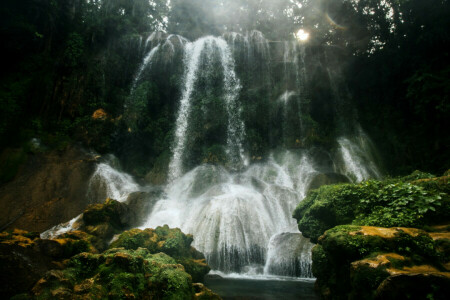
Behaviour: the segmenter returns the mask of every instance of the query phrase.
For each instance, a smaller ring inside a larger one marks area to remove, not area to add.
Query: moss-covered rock
[[[203,277],[209,272],[210,268],[206,263],[203,255],[191,246],[193,239],[192,235],[185,235],[179,228],[171,229],[166,225],[155,229],[144,229],[146,230],[134,229],[122,233],[110,246],[110,248],[122,247],[126,249],[134,250],[140,248],[146,248],[152,253],[156,253],[163,252],[173,257],[179,263],[183,265],[188,273],[192,275],[194,281],[199,282],[203,281]]]
[[[83,220],[86,226],[94,226],[103,223],[110,223],[113,227],[118,228],[122,228],[129,224],[129,211],[128,206],[124,204],[112,199],[107,199],[105,203],[101,204],[97,204],[89,205],[83,214]]]
[[[74,226],[80,231],[87,233],[90,237],[91,244],[100,252],[108,248],[108,244],[115,234],[118,234],[129,228],[133,222],[132,220],[133,214],[130,209],[126,204],[108,198],[105,203],[89,205],[85,210],[82,216]]]
[[[32,287],[48,270],[58,268],[64,268],[65,260],[76,254],[86,251],[94,250],[89,242],[89,238],[85,233],[75,232],[61,236],[57,239],[52,240],[40,239],[38,233],[32,233],[16,229],[10,232],[0,232],[0,294],[4,297],[8,298],[16,294],[29,291]]]
[[[434,237],[430,234],[422,230],[413,228],[390,228],[363,226],[338,226],[326,232],[318,241],[318,245],[313,250],[313,273],[317,278],[317,288],[324,299],[372,299],[379,298],[387,292],[391,287],[402,284],[406,290],[407,282],[403,279],[398,279],[399,274],[405,277],[421,274],[424,282],[431,279],[437,285],[435,291],[432,295],[437,296],[448,293],[447,285],[450,279],[450,273],[448,267],[448,258],[442,245],[448,237],[445,233],[434,233]],[[414,285],[415,279],[408,284]],[[381,289],[382,283],[386,286]]]
[[[293,215],[298,221],[299,228],[305,237],[309,237],[314,243],[327,230],[339,225],[349,224],[391,227],[397,226],[404,227],[417,227],[422,228],[425,224],[444,222],[450,219],[450,185],[448,177],[428,178],[433,175],[419,173],[410,175],[404,178],[390,179],[383,181],[367,181],[356,185],[348,184],[322,186],[318,189],[309,192],[308,196],[298,205]]]
[[[32,291],[33,296],[38,299],[61,298],[67,297],[71,299],[101,299],[105,298],[120,299],[191,299],[195,297],[191,276],[185,272],[183,266],[176,264],[175,260],[164,253],[152,254],[146,249],[128,250],[120,248],[107,250],[102,254],[83,253],[75,256],[69,261],[68,267],[62,271],[49,271],[36,285]]]

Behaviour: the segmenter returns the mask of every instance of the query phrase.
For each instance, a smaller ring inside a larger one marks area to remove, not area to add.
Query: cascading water
[[[213,62],[215,54],[219,53],[223,72],[224,98],[228,115],[227,138],[227,154],[232,165],[238,167],[245,162],[243,143],[245,131],[244,124],[240,118],[240,108],[237,102],[240,86],[239,80],[234,71],[234,62],[229,48],[224,39],[209,36],[202,38],[192,43],[187,44],[185,48],[185,64],[186,68],[184,78],[184,85],[176,124],[175,137],[175,145],[173,149],[173,156],[169,166],[169,181],[171,182],[180,177],[183,173],[183,156],[186,146],[192,102],[192,96],[199,73],[202,55],[205,55],[207,60]]]
[[[338,142],[339,146],[338,151],[338,156],[337,160],[341,162],[337,170],[337,171],[349,177],[355,182],[360,182],[372,178],[381,178],[382,176],[378,166],[375,162],[377,161],[376,157],[376,151],[370,139],[360,127],[358,127],[356,136],[350,137],[342,137],[338,138]]]
[[[203,165],[194,169],[167,186],[165,197],[157,203],[143,227],[153,227],[167,224],[172,227],[178,227],[186,232],[195,234],[194,247],[205,254],[208,262],[214,269],[227,273],[249,273],[269,275],[272,269],[276,269],[277,262],[274,258],[284,254],[273,249],[268,253],[269,242],[274,236],[284,233],[298,233],[297,224],[291,215],[295,207],[302,198],[311,179],[316,174],[306,154],[302,155],[287,152],[278,156],[279,162],[272,157],[268,162],[252,165],[245,172],[233,174],[221,167],[210,165]],[[296,253],[295,261],[301,261],[303,265],[310,261],[306,252],[311,249],[305,246]],[[311,274],[304,269],[294,268],[281,275],[296,276]],[[271,267],[264,268],[269,254],[271,258]],[[303,244],[309,244],[308,239],[298,236]],[[278,261],[284,264],[292,258]]]
[[[137,83],[138,83],[141,78],[143,72],[151,63],[156,54],[160,48],[160,45],[158,45],[155,47],[147,54],[142,63],[133,82],[131,90],[131,94],[133,94],[133,93],[136,88]]]

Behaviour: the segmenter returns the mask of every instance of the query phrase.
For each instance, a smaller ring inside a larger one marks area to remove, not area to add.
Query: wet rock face
[[[148,216],[156,203],[160,198],[162,194],[162,190],[155,190],[150,192],[136,192],[129,195],[125,203],[128,207],[130,211],[131,217],[131,222],[133,227],[142,225],[141,223],[145,221]]]
[[[95,169],[95,157],[76,147],[70,147],[62,152],[58,151],[42,154],[37,154],[30,156],[19,172],[14,180],[0,187],[0,230],[19,228],[26,230],[41,232],[63,222],[72,219],[83,211],[90,201],[86,196],[88,182]]]
[[[410,273],[408,274],[399,274],[393,275],[384,280],[381,285],[377,289],[375,299],[377,300],[414,299],[430,299],[430,295],[432,295],[433,299],[450,299],[450,278],[447,276],[435,274],[421,273]]]

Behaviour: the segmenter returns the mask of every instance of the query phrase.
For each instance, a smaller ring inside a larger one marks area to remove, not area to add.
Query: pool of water
[[[314,286],[315,280],[308,279],[302,280],[286,280],[270,279],[260,280],[240,278],[231,278],[207,277],[205,280],[205,286],[221,296],[225,300],[280,300],[278,299],[287,300],[295,299],[310,300],[318,300],[319,298],[314,291]]]

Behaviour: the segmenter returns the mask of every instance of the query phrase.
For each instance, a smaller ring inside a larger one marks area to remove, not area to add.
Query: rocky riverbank
[[[64,233],[53,232],[48,234],[50,238],[41,238],[39,234],[18,230],[0,233],[0,271],[1,277],[0,294],[8,298],[21,299],[92,299],[96,298],[135,299],[221,299],[200,283],[210,270],[203,255],[191,246],[193,239],[192,235],[186,235],[178,229],[172,229],[167,226],[142,230],[136,229],[125,231],[129,224],[130,206],[108,199],[104,204],[90,205],[73,225],[77,230]]]

